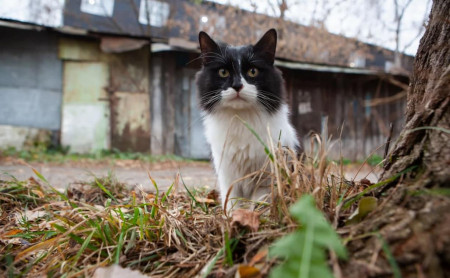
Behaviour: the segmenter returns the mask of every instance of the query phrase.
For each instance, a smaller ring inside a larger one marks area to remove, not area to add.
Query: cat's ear
[[[274,62],[276,49],[277,41],[277,33],[275,29],[269,29],[263,36],[254,46],[253,49],[255,53],[258,53],[262,55],[269,63],[273,64]]]
[[[216,42],[205,32],[201,31],[199,34],[199,42],[202,55],[203,54],[205,54],[209,52],[217,52],[218,50],[218,46]]]

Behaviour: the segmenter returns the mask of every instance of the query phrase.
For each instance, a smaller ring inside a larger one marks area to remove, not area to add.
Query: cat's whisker
[[[207,101],[208,99],[208,101],[212,99],[213,98],[218,98],[215,96],[206,96],[201,98],[198,100],[203,101]]]
[[[193,59],[187,63],[185,64],[188,65],[189,65],[197,60],[201,59],[205,56],[200,55],[199,57]]]
[[[209,104],[217,101],[221,99],[220,95],[219,97],[215,97],[208,100],[209,101],[204,102],[204,105],[208,105]]]
[[[261,90],[258,91],[266,94],[259,94],[259,96],[262,96],[268,98],[272,100],[279,100],[283,99],[279,96],[275,95],[274,94],[267,91]]]
[[[279,103],[281,100],[281,98],[279,98],[271,97],[260,94],[258,94],[258,98],[261,99],[265,99],[263,100]]]
[[[221,89],[217,89],[217,90],[208,91],[208,92],[201,94],[206,97],[206,96],[210,96],[215,94],[221,91]]]
[[[212,92],[209,94],[203,96],[199,98],[202,101],[207,100],[205,99],[219,98],[221,97],[220,94],[216,94],[220,92],[220,90],[217,91],[213,92]]]
[[[247,55],[249,55],[248,60],[251,61],[252,61],[252,60],[254,56],[254,52],[250,49],[248,51],[249,54]]]
[[[223,53],[221,56],[219,53],[213,52],[206,52],[201,55],[211,55],[216,56],[220,58],[223,58],[224,59]]]
[[[250,93],[243,91],[241,91],[240,94],[241,95],[248,98],[249,99],[253,99],[257,97],[254,93]]]
[[[226,60],[224,56],[214,52],[204,52],[206,53],[202,53],[199,58],[206,59],[204,58],[209,58],[213,60],[205,64],[208,64],[215,61],[219,61],[223,63],[226,63]]]
[[[275,107],[272,103],[262,99],[259,99],[259,102],[265,107],[270,109],[274,109]]]

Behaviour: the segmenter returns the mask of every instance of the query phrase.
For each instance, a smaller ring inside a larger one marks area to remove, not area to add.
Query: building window
[[[106,16],[111,17],[113,14],[114,4],[114,0],[82,0],[80,10],[85,13],[101,16]]]
[[[298,94],[298,112],[300,115],[307,114],[312,112],[311,97],[311,93],[308,91],[299,91]]]
[[[201,15],[199,22],[199,29],[213,35],[218,39],[222,39],[224,34],[225,34],[226,28],[226,18],[217,14],[210,14],[209,16],[205,15]]]
[[[388,60],[386,61],[385,62],[385,72],[390,72],[394,66],[394,62]]]
[[[140,4],[139,15],[139,22],[144,25],[149,25],[148,18],[150,21],[150,25],[157,27],[162,27],[166,25],[169,16],[170,10],[170,5],[167,3],[158,1],[150,0],[144,1],[146,0],[141,0]],[[149,11],[146,13],[147,9]]]
[[[360,68],[364,68],[366,65],[366,60],[364,55],[359,53],[355,53],[351,55],[349,65],[351,67]]]

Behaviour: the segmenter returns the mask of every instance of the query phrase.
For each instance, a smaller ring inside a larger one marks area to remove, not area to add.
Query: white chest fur
[[[218,178],[222,201],[224,205],[225,197],[232,183],[234,188],[230,191],[230,198],[242,197],[248,199],[255,199],[254,189],[256,185],[249,180],[237,182],[241,178],[260,169],[264,164],[267,158],[264,147],[251,132],[241,121],[237,116],[248,123],[267,144],[269,135],[275,144],[280,136],[281,145],[291,148],[295,148],[298,143],[294,128],[290,124],[288,118],[288,109],[286,105],[282,105],[279,111],[271,115],[265,111],[253,109],[236,110],[232,109],[228,110],[224,109],[204,116],[204,121],[206,138],[211,146],[213,159]],[[266,131],[269,126],[270,134]]]

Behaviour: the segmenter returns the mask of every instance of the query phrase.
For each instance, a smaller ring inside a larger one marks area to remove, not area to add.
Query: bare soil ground
[[[181,162],[173,161],[154,163],[146,163],[134,160],[118,160],[108,163],[97,161],[86,161],[59,163],[28,163],[20,159],[12,158],[5,158],[0,160],[0,179],[8,180],[12,179],[12,176],[20,180],[25,180],[36,175],[32,172],[32,167],[38,171],[48,180],[50,184],[56,188],[66,188],[69,184],[80,181],[86,182],[93,179],[93,177],[106,177],[110,171],[121,182],[126,184],[131,187],[142,185],[145,190],[153,191],[154,187],[150,181],[148,172],[156,182],[161,190],[167,189],[173,182],[179,172],[185,184],[190,188],[205,188],[214,189],[217,185],[217,180],[211,163],[206,161],[198,162]],[[374,183],[378,181],[379,169],[371,167],[367,165],[355,165],[344,166],[344,175],[347,180],[351,180],[358,181],[365,178]]]
[[[162,190],[167,189],[173,182],[178,172],[180,174],[187,187],[200,187],[215,188],[216,184],[216,179],[213,168],[209,162],[177,162],[143,163],[138,161],[128,160],[120,160],[109,163],[99,162],[70,162],[62,164],[50,163],[28,163],[18,159],[7,158],[0,161],[0,179],[7,180],[12,179],[12,176],[20,180],[25,180],[35,175],[32,170],[33,167],[38,171],[48,180],[50,184],[56,188],[65,188],[70,184],[79,181],[85,182],[93,179],[93,177],[106,177],[110,171],[121,182],[126,184],[131,187],[138,185],[142,185],[145,190],[152,191],[154,187],[149,177],[149,173]]]

